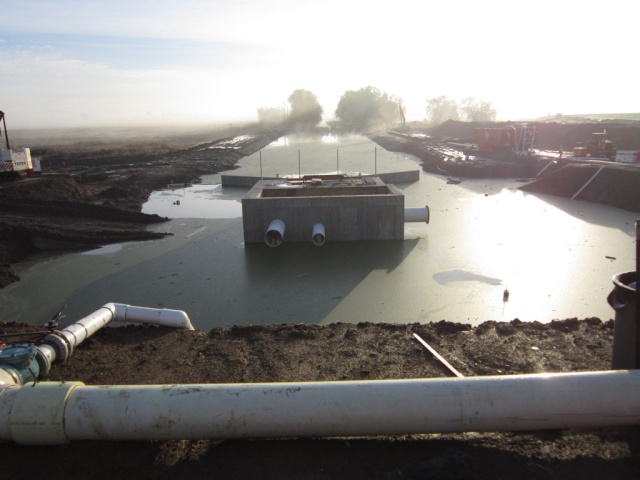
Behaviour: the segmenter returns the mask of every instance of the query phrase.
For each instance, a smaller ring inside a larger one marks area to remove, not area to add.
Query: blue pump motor
[[[17,384],[21,385],[36,380],[39,374],[39,366],[35,358],[38,349],[33,345],[25,344],[15,344],[0,349],[0,367],[6,371],[15,379]]]

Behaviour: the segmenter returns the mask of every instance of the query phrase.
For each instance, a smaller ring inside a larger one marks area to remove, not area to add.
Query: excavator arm
[[[3,111],[0,111],[0,120],[2,120],[3,125],[6,144],[6,148],[10,151],[10,147],[6,124],[5,116]],[[0,131],[0,137],[1,135],[1,129]]]

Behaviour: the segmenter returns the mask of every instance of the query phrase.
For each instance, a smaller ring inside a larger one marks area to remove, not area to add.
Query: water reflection
[[[231,188],[224,188],[220,185],[195,185],[179,189],[169,189],[153,192],[147,202],[143,205],[142,212],[170,218],[236,218],[242,216],[241,198],[247,191],[243,189]]]

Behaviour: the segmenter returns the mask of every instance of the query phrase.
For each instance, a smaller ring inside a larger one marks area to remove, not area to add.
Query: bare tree
[[[433,125],[438,125],[448,120],[459,120],[458,106],[455,100],[450,99],[446,96],[433,97],[427,101],[426,113],[428,118]]]

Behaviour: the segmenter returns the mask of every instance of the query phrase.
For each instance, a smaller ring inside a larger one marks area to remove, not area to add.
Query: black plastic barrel
[[[637,325],[636,308],[636,272],[627,272],[613,276],[614,287],[607,299],[608,303],[616,311],[614,330],[612,369],[636,369],[640,367],[637,363],[637,352],[640,352],[640,347],[638,340],[637,330],[640,326]]]

